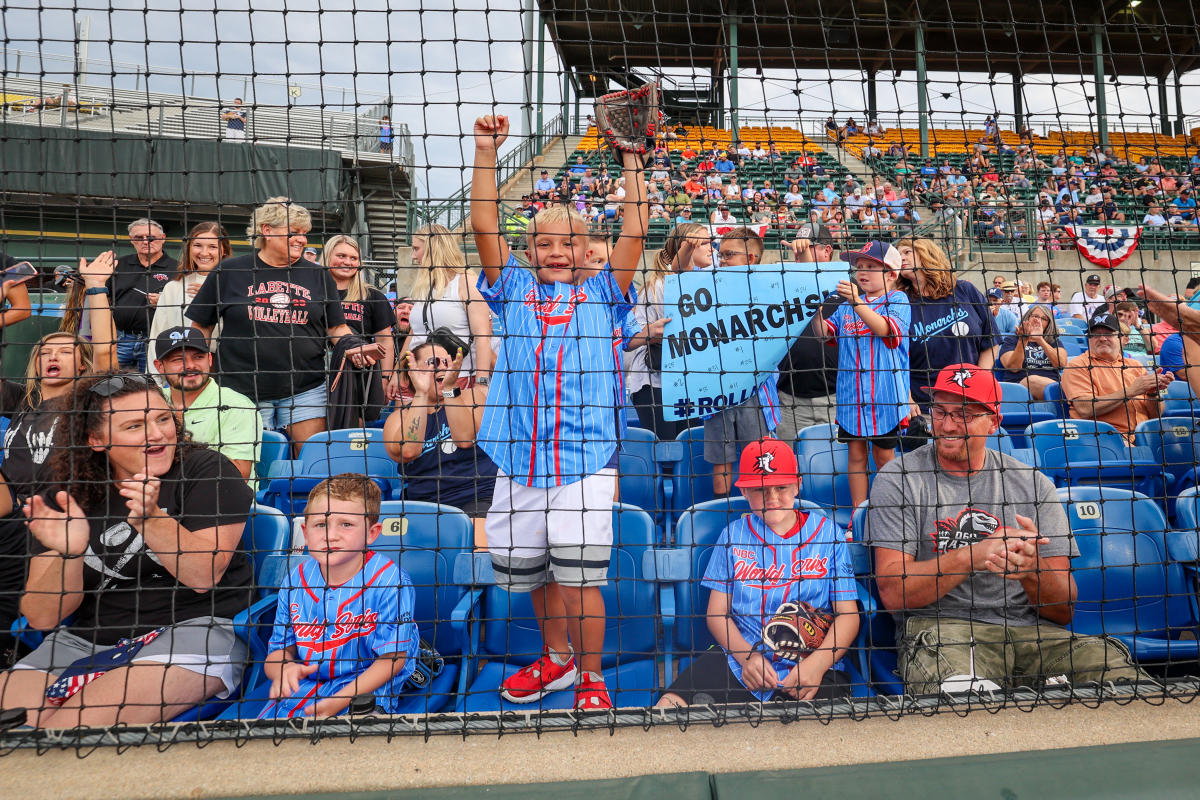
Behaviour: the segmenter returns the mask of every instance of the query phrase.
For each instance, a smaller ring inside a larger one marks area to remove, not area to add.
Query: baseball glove
[[[797,663],[821,645],[833,621],[833,615],[824,610],[816,608],[805,601],[783,603],[763,628],[763,643],[781,658]]]
[[[653,81],[636,89],[613,92],[598,99],[595,105],[595,117],[598,130],[613,151],[635,153],[642,157],[644,162],[648,162],[652,156],[663,116],[660,110],[660,90],[657,82]]]

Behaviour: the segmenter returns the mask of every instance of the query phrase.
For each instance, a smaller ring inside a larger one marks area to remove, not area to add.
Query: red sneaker
[[[564,665],[556,664],[547,653],[537,661],[522,669],[504,681],[500,693],[503,698],[511,702],[521,704],[536,702],[546,695],[574,685],[578,672],[574,656]]]
[[[612,709],[613,705],[612,701],[603,679],[598,676],[593,678],[594,673],[584,673],[576,687],[575,698],[575,709],[586,711]]]

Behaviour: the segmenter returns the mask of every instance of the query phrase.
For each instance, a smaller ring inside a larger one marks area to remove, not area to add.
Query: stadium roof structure
[[[588,94],[588,83],[605,84],[633,68],[672,69],[689,67],[716,75],[733,66],[768,69],[915,70],[922,54],[927,69],[932,71],[1083,75],[1095,73],[1095,34],[1099,34],[1106,75],[1143,75],[1162,80],[1170,73],[1181,75],[1200,65],[1200,24],[1195,4],[1186,0],[1043,0],[1037,2],[984,4],[974,0],[907,1],[867,0],[649,0],[643,4],[626,0],[538,0],[538,6],[562,61],[582,78],[580,90]]]

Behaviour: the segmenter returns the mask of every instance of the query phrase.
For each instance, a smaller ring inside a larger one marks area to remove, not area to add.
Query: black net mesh
[[[1200,350],[1198,25],[1191,3],[1140,0],[1112,5],[842,4],[684,0],[518,3],[383,10],[292,1],[272,9],[6,4],[0,78],[1,466],[0,589],[2,748],[368,734],[430,734],[852,718],[1194,696],[1197,655],[1197,366]],[[620,119],[652,122],[621,139]],[[648,83],[662,116],[644,113]]]

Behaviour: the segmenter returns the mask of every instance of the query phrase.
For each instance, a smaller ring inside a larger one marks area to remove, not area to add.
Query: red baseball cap
[[[771,437],[765,437],[749,444],[741,452],[739,467],[739,477],[734,485],[739,488],[761,488],[767,486],[779,486],[794,483],[798,480],[797,460],[791,448],[781,440]]]
[[[941,392],[959,395],[969,402],[977,403],[986,407],[993,413],[998,413],[1002,393],[998,382],[992,372],[970,363],[960,363],[947,366],[940,371],[934,385],[922,387],[924,391],[931,393]]]

